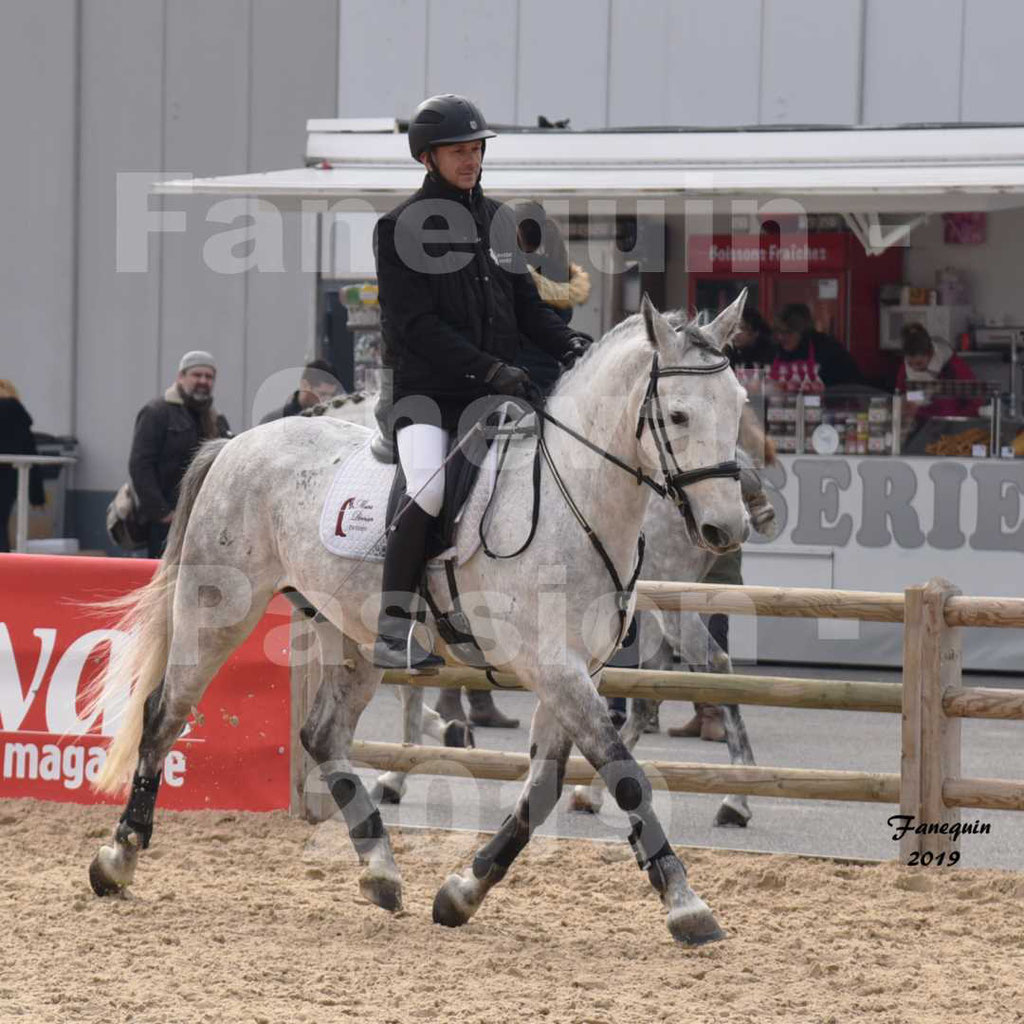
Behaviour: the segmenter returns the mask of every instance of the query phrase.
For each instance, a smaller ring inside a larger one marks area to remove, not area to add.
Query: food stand
[[[882,328],[895,308],[943,305],[928,259],[915,260],[915,231],[944,213],[975,212],[995,218],[1024,210],[1024,127],[965,126],[870,129],[565,131],[497,128],[500,136],[488,144],[484,186],[493,199],[543,199],[551,217],[607,216],[617,203],[668,224],[662,267],[640,266],[661,275],[667,302],[718,303],[741,281],[753,282],[761,310],[770,315],[779,302],[805,301],[872,378],[893,377],[900,357],[882,344]],[[974,397],[991,411],[965,423],[939,423],[924,433],[907,419],[906,397],[884,390],[843,397],[798,387],[763,394],[765,419],[784,451],[766,474],[783,529],[772,542],[751,541],[744,553],[746,582],[893,591],[942,573],[968,593],[1020,596],[1024,565],[1024,472],[1016,405],[1016,363],[1007,383],[999,360],[994,388],[985,383]],[[330,217],[329,204],[363,212],[385,211],[418,188],[423,170],[409,159],[403,123],[382,121],[310,121],[305,167],[266,173],[159,183],[158,194],[257,197],[279,208]],[[900,630],[880,624],[771,619],[756,624],[756,645],[736,621],[736,649],[766,660],[899,664]],[[1024,638],[1014,631],[967,631],[964,647],[966,667],[1017,670],[1024,661]],[[591,275],[600,294],[600,274],[637,267],[623,253]],[[818,234],[808,227],[809,217],[838,217],[841,229]],[[763,226],[770,221],[778,227],[777,251],[762,254]],[[603,327],[629,303],[606,300],[597,314]],[[987,310],[978,310],[971,333],[981,355]],[[1024,322],[1010,294],[1000,323]],[[1024,262],[1019,233],[1007,231],[1010,256]]]

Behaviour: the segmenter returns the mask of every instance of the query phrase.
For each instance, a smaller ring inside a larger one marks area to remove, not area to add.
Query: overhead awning
[[[878,215],[963,211],[987,211],[1024,206],[1024,126],[925,126],[900,128],[574,131],[513,129],[488,142],[483,183],[488,194],[496,198],[660,199],[675,213],[690,199],[730,200],[795,200],[805,212],[856,215],[865,234],[874,222],[883,239],[886,229]],[[288,170],[160,182],[153,187],[157,194],[261,198],[289,210],[311,200],[356,200],[382,210],[418,188],[423,172],[410,158],[406,137],[392,120],[309,121],[307,166]]]

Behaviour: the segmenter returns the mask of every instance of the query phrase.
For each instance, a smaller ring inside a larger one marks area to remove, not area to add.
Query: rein
[[[620,626],[613,652],[618,648],[628,628],[627,611],[643,564],[645,537],[640,533],[635,569],[628,583],[624,585],[605,547],[574,500],[555,464],[545,437],[544,423],[550,423],[634,478],[639,486],[646,485],[662,498],[670,496],[689,523],[693,515],[684,489],[693,483],[712,478],[740,479],[740,468],[735,459],[686,471],[680,468],[666,428],[658,387],[660,377],[686,375],[708,375],[722,372],[731,365],[725,355],[715,363],[696,367],[673,366],[660,368],[657,351],[653,355],[647,388],[640,409],[635,437],[639,441],[648,426],[654,438],[665,483],[661,484],[646,474],[640,466],[633,467],[612,453],[598,446],[542,408],[535,408],[538,418],[537,443],[533,463],[533,501],[530,532],[525,542],[515,551],[503,554],[495,552],[488,546],[484,532],[497,487],[493,491],[479,523],[479,538],[485,554],[492,559],[515,558],[529,547],[535,536],[539,520],[540,490],[540,461],[543,456],[565,502],[601,559],[615,587]],[[507,443],[498,462],[499,476],[508,447]],[[593,674],[605,667],[607,660]]]

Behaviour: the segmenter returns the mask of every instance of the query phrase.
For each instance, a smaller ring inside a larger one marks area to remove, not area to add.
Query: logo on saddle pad
[[[358,498],[353,496],[345,499],[342,503],[338,512],[335,530],[335,536],[344,538],[354,534],[364,534],[373,528],[375,521],[373,501],[363,498]]]

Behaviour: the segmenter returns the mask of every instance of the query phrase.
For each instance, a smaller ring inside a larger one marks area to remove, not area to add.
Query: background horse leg
[[[530,769],[527,781],[512,814],[507,817],[495,835],[477,853],[469,872],[449,876],[436,895],[433,908],[433,919],[437,923],[452,927],[465,924],[477,910],[489,890],[503,878],[514,859],[527,844],[532,833],[548,816],[560,797],[566,764],[571,747],[571,739],[549,709],[541,703],[535,710],[531,726]]]
[[[748,735],[738,704],[724,704],[719,706],[722,712],[722,719],[731,764],[755,765],[755,761]],[[713,822],[714,826],[745,828],[753,816],[745,794],[735,794],[724,797],[717,811]],[[709,631],[707,636],[708,652],[708,669],[714,673],[731,674],[733,670],[731,660],[726,651]]]
[[[153,818],[164,759],[183,730],[191,710],[198,705],[208,685],[227,658],[247,637],[261,617],[272,595],[269,589],[253,595],[246,618],[230,626],[214,629],[207,623],[203,598],[206,587],[190,593],[198,595],[192,607],[187,606],[180,580],[175,599],[172,623],[173,634],[163,679],[145,700],[138,760],[127,805],[116,828],[112,845],[103,845],[90,865],[89,876],[94,893],[101,896],[124,891],[133,881],[139,852],[149,847],[153,829]],[[217,592],[217,600],[209,599],[211,608],[231,599]]]
[[[360,889],[365,898],[386,910],[400,911],[402,882],[380,814],[350,763],[349,754],[353,737],[359,718],[377,687],[383,674],[359,654],[358,645],[326,620],[314,624],[321,646],[322,681],[308,717],[300,731],[301,742],[319,768],[345,820],[354,849],[364,869],[359,880]]]
[[[424,734],[442,742],[445,747],[474,747],[474,739],[472,730],[467,722],[457,720],[445,721],[440,714],[425,704],[422,687],[413,686],[398,686],[398,691],[403,704],[403,743],[419,744]],[[370,796],[376,803],[399,804],[405,793],[407,773],[396,771],[390,771],[380,774]]]

